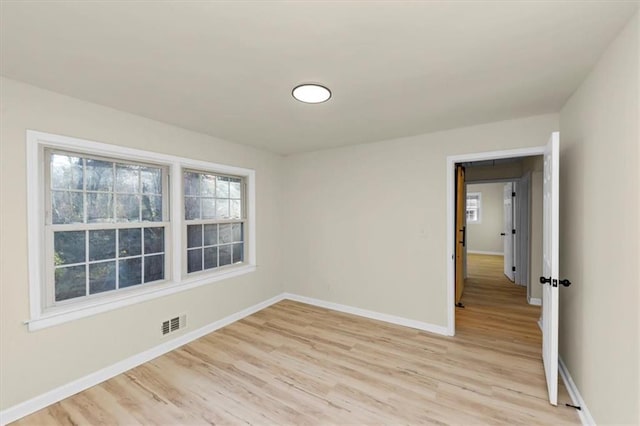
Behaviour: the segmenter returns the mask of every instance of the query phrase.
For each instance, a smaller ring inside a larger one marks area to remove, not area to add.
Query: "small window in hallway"
[[[466,201],[466,218],[468,223],[481,223],[481,192],[471,192],[467,194]]]

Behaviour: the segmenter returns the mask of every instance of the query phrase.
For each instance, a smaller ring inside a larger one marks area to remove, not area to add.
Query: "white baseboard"
[[[576,410],[583,426],[595,426],[596,423],[586,405],[565,364],[560,356],[558,360],[559,373],[563,380],[573,404],[580,407],[580,410]]]
[[[493,255],[504,256],[504,253],[502,252],[487,251],[471,250],[467,250],[467,254],[476,254],[489,255]]]
[[[451,336],[447,327],[432,324],[396,316],[336,303],[289,293],[284,293],[284,299],[287,299],[350,314],[394,324],[417,329],[442,335]]]
[[[530,305],[541,306],[542,304],[542,300],[539,298],[530,298],[529,297],[528,302]]]
[[[588,409],[569,372],[562,358],[559,355],[558,360],[558,371],[564,383],[570,397],[573,405],[581,407],[580,411],[576,409],[583,426],[595,426],[596,423]],[[542,318],[540,318],[537,323],[542,332]]]
[[[247,308],[193,331],[192,331],[128,358],[76,380],[9,408],[0,412],[0,425],[5,425],[75,394],[98,384],[184,345],[201,337],[283,300],[283,294],[281,294]]]
[[[446,327],[440,326],[396,316],[307,297],[289,293],[283,293],[200,328],[163,343],[150,349],[125,359],[88,375],[66,384],[31,399],[8,408],[0,412],[0,426],[5,425],[107,380],[191,342],[201,337],[261,310],[284,299],[296,301],[372,319],[443,335],[451,335]]]

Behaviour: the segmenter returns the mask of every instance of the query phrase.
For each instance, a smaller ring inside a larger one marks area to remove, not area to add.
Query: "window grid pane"
[[[242,179],[233,177],[216,175],[211,173],[201,173],[188,171],[183,173],[184,207],[184,219],[189,220],[208,219],[227,220],[242,219],[243,206]]]
[[[222,266],[244,262],[244,222],[237,222],[235,223],[213,224],[197,224],[187,225],[187,273],[197,272],[216,268]]]
[[[185,172],[183,180],[185,187],[185,212],[187,243],[187,273],[199,272],[237,263],[244,262],[244,237],[242,215],[242,179],[225,176],[219,176],[208,173]],[[200,222],[189,224],[196,220]]]
[[[137,228],[108,229],[73,231],[54,231],[55,297],[56,302],[109,291],[164,279],[164,241],[165,227],[141,227]],[[83,292],[80,291],[80,276],[84,277]],[[80,268],[85,271],[81,275]]]
[[[52,293],[54,302],[68,301],[165,279],[166,268],[165,238],[170,229],[163,216],[168,214],[165,200],[167,188],[167,167],[156,167],[106,158],[95,158],[79,154],[46,151],[46,155],[49,161],[47,200],[48,204],[45,228],[53,240],[53,264],[49,267],[53,274]],[[184,189],[185,215],[186,221],[199,221],[199,240],[189,244],[189,251],[197,252],[201,271],[244,262],[244,187],[242,178],[211,173],[184,172]],[[75,233],[75,243],[70,233]]]
[[[163,221],[162,168],[86,157],[75,154],[51,153],[49,162],[50,178],[50,191],[51,223],[56,224],[87,223],[100,223],[152,221],[159,222]]]
[[[187,273],[191,273],[214,269],[223,266],[244,262],[243,201],[243,187],[241,178],[219,175],[212,173],[185,171],[183,175],[184,195],[184,217],[187,222],[186,231],[186,265]]]
[[[466,216],[467,222],[479,222],[480,218],[481,198],[481,193],[477,193],[468,193],[466,197]]]
[[[53,302],[69,301],[88,296],[146,283],[165,279],[165,267],[164,239],[166,225],[150,226],[143,222],[163,222],[164,168],[107,159],[97,159],[76,154],[50,152],[49,157],[49,199],[51,213],[49,223],[56,226],[53,231]],[[88,228],[87,224],[100,224],[100,229]],[[123,229],[121,223],[131,223],[133,227]]]

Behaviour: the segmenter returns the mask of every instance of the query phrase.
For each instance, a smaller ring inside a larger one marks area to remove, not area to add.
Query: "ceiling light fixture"
[[[319,103],[325,102],[331,98],[331,91],[327,88],[321,85],[317,84],[303,84],[295,87],[292,92],[292,96],[297,100],[301,102],[314,104]]]

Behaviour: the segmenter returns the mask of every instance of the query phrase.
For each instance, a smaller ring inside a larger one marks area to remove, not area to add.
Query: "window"
[[[242,178],[195,171],[185,171],[183,175],[184,189],[184,206],[187,240],[186,261],[188,274],[227,266],[244,262],[243,182]]]
[[[218,281],[255,270],[255,172],[251,170],[27,130],[27,168],[30,312],[29,329],[34,330]]]
[[[466,201],[466,215],[467,223],[481,223],[481,192],[472,192],[467,194]]]
[[[59,303],[153,282],[164,280],[166,271],[165,240],[169,223],[164,221],[166,214],[166,192],[167,174],[166,167],[112,160],[73,153],[47,150],[45,155],[47,166],[47,208],[46,227],[47,239],[53,242],[53,249],[47,253],[48,276],[52,278],[46,292],[47,306],[54,306]]]

